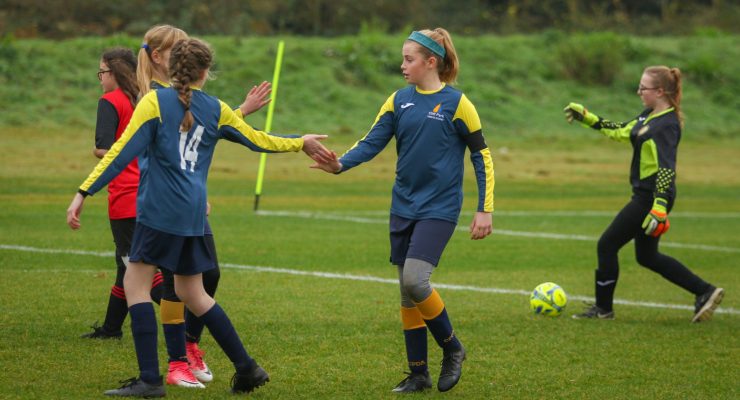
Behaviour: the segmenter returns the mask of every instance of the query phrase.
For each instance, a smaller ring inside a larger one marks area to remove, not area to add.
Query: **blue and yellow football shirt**
[[[409,86],[392,94],[381,108],[370,131],[340,158],[343,172],[371,159],[384,149],[390,140],[395,137],[398,158],[396,166],[396,178],[393,190],[391,213],[409,219],[440,219],[457,223],[462,204],[463,195],[462,188],[465,148],[469,148],[478,188],[478,211],[492,212],[494,204],[494,170],[491,155],[482,134],[480,119],[474,106],[461,91],[445,84],[437,91],[422,91],[414,86]]]
[[[140,162],[140,182],[137,200],[137,222],[161,231],[182,236],[203,236],[206,214],[206,184],[208,172],[217,140],[224,139],[238,143],[258,152],[276,152],[299,151],[303,145],[303,138],[286,138],[255,130],[235,114],[225,103],[197,89],[192,90],[191,110],[195,122],[189,132],[180,132],[179,128],[185,111],[179,100],[177,91],[170,87],[150,92],[141,99],[126,130],[80,187],[82,194],[93,194],[100,190],[138,155]]]

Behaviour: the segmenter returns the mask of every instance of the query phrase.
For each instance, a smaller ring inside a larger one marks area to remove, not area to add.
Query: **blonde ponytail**
[[[149,29],[145,34],[138,55],[136,75],[137,75],[137,85],[142,96],[151,90],[151,82],[154,75],[154,71],[155,65],[151,58],[152,52],[156,50],[161,53],[169,49],[178,41],[189,38],[186,32],[180,29],[170,25],[158,25]]]
[[[652,76],[656,85],[663,89],[669,103],[674,109],[682,126],[684,122],[684,115],[681,109],[682,91],[682,75],[680,69],[675,67],[670,68],[666,66],[652,66],[646,68],[644,72]]]

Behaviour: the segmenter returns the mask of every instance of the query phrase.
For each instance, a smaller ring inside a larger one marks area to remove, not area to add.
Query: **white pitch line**
[[[13,250],[37,253],[64,254],[87,255],[103,257],[111,257],[115,255],[115,252],[103,252],[67,249],[48,249],[17,245],[10,245],[0,244],[0,249],[5,250]]]
[[[358,275],[339,273],[299,270],[283,268],[246,265],[227,263],[219,263],[221,267],[240,270],[269,273],[274,273],[303,276],[309,276],[328,279],[335,279],[382,283],[398,285],[398,281],[394,279],[384,278],[368,275]],[[103,257],[109,257],[114,254],[110,252],[102,252],[78,250],[37,248],[26,246],[0,244],[0,250],[12,250],[36,253],[69,254]],[[484,287],[439,283],[435,283],[434,287],[450,290],[466,291],[501,294],[511,294],[528,296],[532,293],[526,290]],[[674,304],[636,301],[615,299],[613,303],[631,306],[683,310],[693,310],[692,306]],[[714,313],[740,315],[740,310],[727,307],[720,307]],[[593,297],[570,295],[570,300],[593,301]],[[87,272],[73,269],[68,271]]]
[[[555,210],[547,211],[545,210],[539,211],[496,210],[495,216],[520,217],[614,217],[618,211],[588,210],[567,210],[559,211]],[[689,218],[706,219],[715,219],[740,218],[740,212],[726,212],[674,211],[669,215],[672,217]],[[345,211],[332,211],[331,214],[338,215],[389,216],[389,210],[347,210]],[[462,211],[460,215],[471,216],[474,213],[467,211]],[[274,211],[263,211],[268,213]],[[298,211],[301,212],[310,212],[308,211]]]
[[[340,215],[329,213],[302,211],[258,211],[257,214],[266,216],[302,218],[311,219],[340,221],[375,224],[388,224],[388,218],[383,219],[377,218],[358,217],[349,215]],[[570,240],[596,242],[599,238],[595,236],[564,234],[540,232],[517,231],[501,229],[494,229],[493,234],[498,235],[559,240]],[[740,248],[686,243],[669,242],[663,241],[660,246],[667,247],[680,248],[731,253],[740,253]],[[460,231],[468,232],[468,226],[460,226],[455,230]]]
[[[573,211],[507,211],[501,210],[495,212],[495,215],[514,217],[535,217],[539,216],[546,217],[607,217],[612,218],[617,215],[617,211],[595,211],[591,210]],[[724,219],[731,218],[735,219],[740,218],[740,212],[695,212],[687,211],[683,212],[675,211],[669,215],[673,218],[686,218],[709,219]],[[467,215],[473,215],[469,212],[464,214]]]

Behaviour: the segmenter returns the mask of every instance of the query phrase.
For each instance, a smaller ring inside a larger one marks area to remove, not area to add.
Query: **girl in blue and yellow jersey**
[[[174,290],[174,279],[172,273],[164,268],[163,273],[164,281],[160,313],[169,356],[166,383],[183,387],[203,388],[203,384],[212,381],[213,374],[203,359],[204,352],[198,346],[204,327],[203,323],[184,307]],[[169,87],[169,58],[172,47],[177,41],[188,38],[187,32],[170,25],[158,25],[149,29],[144,36],[138,56],[137,79],[140,92],[142,96],[153,90]],[[203,283],[206,291],[211,297],[215,296],[220,276],[220,269],[217,261],[215,239],[207,218],[205,224],[205,234],[206,244],[214,258],[215,268],[203,273]],[[240,119],[259,109],[270,101],[264,99],[270,92],[270,83],[264,82],[257,87],[253,87],[242,104],[234,111]],[[210,204],[206,202],[207,206],[206,213],[210,212]]]
[[[122,338],[121,328],[128,313],[128,309],[123,286],[123,280],[136,221],[136,197],[139,179],[139,169],[135,159],[108,186],[108,211],[111,229],[116,249],[115,256],[117,267],[116,279],[110,293],[104,322],[102,326],[93,326],[93,331],[81,337],[94,339]],[[101,58],[97,75],[104,93],[98,104],[94,155],[98,158],[102,158],[124,131],[130,120],[138,94],[136,82],[136,58],[131,50],[123,48],[115,48],[104,52]],[[151,295],[155,302],[160,302],[162,287],[162,276],[158,273],[153,282]]]
[[[630,177],[633,195],[629,203],[622,209],[599,239],[597,248],[598,266],[595,272],[595,291],[596,303],[573,317],[577,319],[614,319],[613,298],[619,274],[618,252],[625,244],[634,239],[636,257],[639,264],[659,274],[671,282],[694,294],[696,298],[693,322],[709,320],[722,299],[725,291],[702,280],[680,262],[658,251],[660,238],[670,227],[668,215],[672,208],[676,197],[675,183],[677,151],[682,132],[683,118],[680,109],[682,90],[680,69],[661,66],[654,66],[644,69],[637,92],[646,108],[633,120],[622,123],[615,123],[599,117],[577,103],[570,103],[564,110],[569,123],[575,119],[617,141],[630,142],[633,148]]]
[[[173,272],[176,293],[194,315],[201,319],[237,369],[232,382],[232,392],[249,392],[268,381],[268,375],[247,353],[237,333],[224,311],[203,288],[202,273],[214,267],[214,259],[205,241],[206,199],[206,180],[216,143],[221,139],[227,139],[259,152],[285,152],[302,150],[317,162],[328,162],[332,155],[318,142],[326,136],[316,135],[288,138],[271,135],[252,129],[224,103],[200,90],[205,82],[212,63],[212,52],[208,45],[196,38],[176,42],[171,52],[169,68],[172,87],[150,92],[141,99],[124,133],[80,187],[67,211],[67,221],[72,230],[80,227],[80,215],[85,197],[100,190],[123,170],[135,157],[139,156],[141,173],[137,205],[137,220],[124,287],[131,317],[132,331],[140,372],[139,377],[127,381],[121,388],[107,391],[106,395],[148,397],[165,396],[165,391],[158,365],[156,319],[148,290],[158,265]]]
[[[370,131],[340,158],[312,166],[329,172],[342,173],[374,157],[395,137],[398,157],[390,214],[391,263],[397,266],[401,293],[401,312],[410,374],[394,388],[394,392],[417,392],[432,386],[427,364],[427,329],[443,351],[443,362],[437,385],[440,391],[450,390],[460,380],[462,364],[466,356],[465,349],[455,334],[445,306],[438,292],[431,287],[429,279],[456,227],[462,204],[463,163],[466,147],[469,151],[478,184],[478,206],[470,227],[471,239],[483,239],[492,232],[494,173],[491,155],[482,134],[481,125],[476,109],[463,93],[448,84],[454,82],[458,72],[458,58],[447,30],[437,29],[413,32],[404,43],[401,69],[404,77],[410,85],[392,94],[381,108]]]

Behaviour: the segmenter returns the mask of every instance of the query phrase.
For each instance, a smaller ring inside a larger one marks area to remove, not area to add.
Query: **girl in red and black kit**
[[[127,166],[123,172],[108,185],[108,211],[112,233],[116,249],[115,256],[117,267],[116,280],[111,290],[105,319],[102,326],[93,326],[93,332],[82,335],[83,338],[100,339],[120,339],[122,335],[121,327],[128,313],[128,308],[123,286],[123,278],[126,270],[136,219],[136,199],[140,173],[135,159]],[[123,48],[114,48],[103,53],[97,75],[104,93],[98,104],[94,155],[98,158],[102,158],[120,136],[128,124],[134,109],[139,92],[136,81],[136,58],[131,50]],[[153,300],[160,303],[162,276],[158,272],[153,282],[151,294]]]
[[[668,231],[670,226],[668,218],[676,197],[675,183],[677,152],[683,125],[683,118],[680,107],[682,92],[681,71],[677,68],[669,68],[665,66],[655,66],[644,69],[637,91],[645,108],[643,112],[629,122],[617,123],[603,119],[588,111],[581,104],[571,103],[564,109],[568,121],[578,120],[585,126],[595,129],[614,140],[631,143],[633,148],[630,178],[633,194],[631,200],[618,214],[599,239],[597,247],[598,267],[595,272],[595,291],[596,303],[580,314],[572,315],[577,319],[614,319],[613,298],[619,275],[618,252],[625,244],[634,239],[636,258],[639,264],[659,274],[669,281],[695,295],[695,310],[692,322],[706,321],[710,319],[723,298],[724,290],[704,281],[676,259],[659,252],[658,248],[661,235]]]

